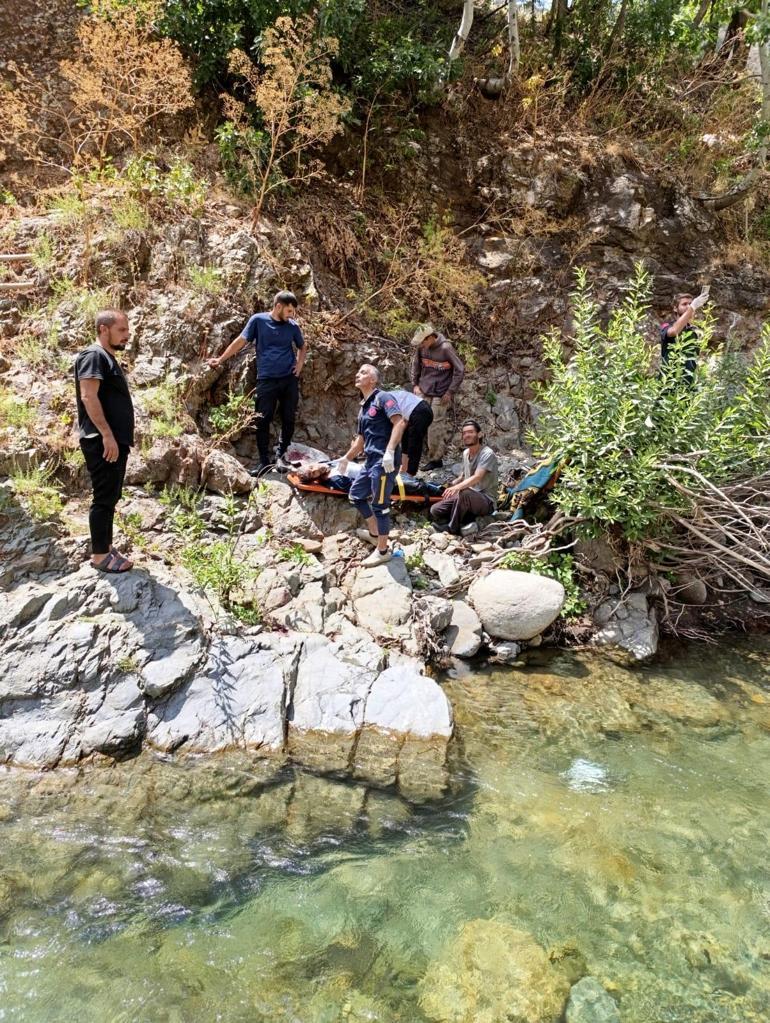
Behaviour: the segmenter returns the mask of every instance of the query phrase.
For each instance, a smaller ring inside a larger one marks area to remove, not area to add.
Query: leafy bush
[[[226,610],[231,610],[232,606],[231,596],[234,590],[239,589],[254,573],[237,554],[235,546],[230,539],[216,541],[212,543],[194,542],[185,547],[182,553],[182,562],[202,589],[213,592]]]
[[[537,557],[514,549],[501,560],[500,568],[536,574],[557,580],[564,587],[566,596],[561,615],[566,620],[577,618],[586,610],[587,604],[582,598],[580,588],[574,576],[574,561],[571,555],[552,553],[546,558]]]
[[[682,506],[682,499],[672,483],[668,465],[675,459],[687,459],[691,466],[715,484],[762,472],[770,466],[770,330],[766,328],[752,360],[744,363],[720,348],[706,363],[704,356],[712,337],[712,322],[707,318],[700,335],[701,360],[691,387],[687,384],[682,353],[675,350],[663,372],[655,371],[656,347],[649,343],[648,312],[651,280],[640,264],[623,302],[612,314],[606,328],[600,324],[598,305],[590,298],[585,272],[578,273],[578,287],[573,296],[574,322],[573,355],[567,363],[560,333],[554,332],[544,342],[544,357],[551,371],[551,379],[538,390],[542,413],[531,439],[539,448],[564,455],[567,462],[552,498],[559,507],[582,520],[583,531],[592,534],[617,528],[631,541],[661,534],[663,510]]]
[[[37,466],[29,469],[17,469],[12,471],[9,477],[18,498],[30,516],[36,520],[43,521],[58,517],[64,507],[61,492],[52,481],[53,472],[50,467]]]
[[[9,390],[0,387],[0,428],[11,427],[18,429],[28,429],[34,422],[36,418],[34,408]]]
[[[311,564],[314,559],[311,556],[298,542],[284,547],[282,547],[278,550],[278,557],[282,560],[288,561],[303,566]]]
[[[140,392],[142,408],[150,418],[149,430],[151,438],[172,437],[179,437],[184,431],[184,424],[183,420],[185,413],[178,385],[172,381],[167,381],[161,384],[148,388]]]
[[[129,157],[121,173],[121,177],[141,200],[160,199],[172,207],[179,207],[194,215],[199,214],[204,207],[206,195],[206,183],[196,175],[193,167],[189,162],[181,158],[176,158],[167,170],[162,169],[152,154],[146,153]]]
[[[259,215],[269,194],[276,189],[306,181],[322,172],[323,164],[309,153],[330,141],[342,128],[342,120],[349,110],[349,104],[333,86],[330,63],[338,51],[337,39],[317,33],[316,19],[308,15],[293,20],[287,17],[278,18],[275,25],[265,31],[262,41],[259,68],[243,50],[235,49],[228,56],[229,69],[240,81],[240,89],[258,111],[260,130],[254,130],[252,111],[245,103],[231,95],[222,97],[227,117],[228,146],[233,147],[243,185],[254,194],[256,201],[255,217]],[[237,149],[238,144],[248,146],[244,152]]]
[[[429,97],[446,71],[446,55],[455,27],[453,17],[447,17],[440,5],[424,0],[402,7],[398,14],[383,14],[379,7],[360,0],[278,0],[199,0],[194,4],[181,0],[165,0],[159,27],[195,59],[194,81],[198,88],[211,83],[221,86],[225,80],[228,54],[234,49],[240,49],[251,55],[257,54],[264,34],[280,17],[297,18],[318,9],[320,33],[337,37],[341,45],[334,69],[343,83],[358,95],[403,91],[411,97]]]
[[[178,537],[187,541],[194,541],[200,538],[205,531],[205,524],[200,514],[202,499],[201,491],[174,484],[164,486],[157,500],[167,509],[170,528]]]
[[[251,394],[236,394],[229,392],[225,403],[210,409],[209,418],[213,432],[221,436],[226,436],[246,428],[253,418],[254,414],[254,406]]]
[[[187,268],[187,276],[190,287],[196,292],[212,296],[218,296],[225,290],[226,284],[221,270],[214,266],[208,265],[200,266],[192,265]]]

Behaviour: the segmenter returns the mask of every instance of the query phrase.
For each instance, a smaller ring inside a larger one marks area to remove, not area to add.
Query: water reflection
[[[770,685],[765,648],[748,646],[737,652],[715,652],[706,663],[700,652],[636,674],[588,658],[543,654],[524,671],[470,673],[446,682],[459,722],[448,795],[436,804],[413,805],[391,793],[325,779],[237,756],[193,761],[143,759],[106,769],[33,776],[15,772],[0,777],[0,1020],[18,1023],[65,1021],[271,1021],[402,1020],[495,1021],[495,1005],[509,1004],[513,955],[495,956],[500,943],[517,950],[521,981],[559,1001],[569,983],[588,971],[613,993],[625,1023],[764,1021],[770,1016],[770,900],[766,862],[770,736]],[[486,983],[475,988],[469,962]]]

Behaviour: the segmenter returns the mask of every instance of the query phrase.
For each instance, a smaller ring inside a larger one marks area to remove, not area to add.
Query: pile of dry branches
[[[647,546],[661,554],[664,564],[678,574],[701,580],[710,588],[725,592],[725,580],[731,581],[733,593],[745,595],[761,594],[763,586],[770,584],[770,472],[717,486],[698,471],[686,456],[668,461],[663,467],[669,483],[684,500],[684,508],[661,508],[663,515],[674,527],[673,539]]]

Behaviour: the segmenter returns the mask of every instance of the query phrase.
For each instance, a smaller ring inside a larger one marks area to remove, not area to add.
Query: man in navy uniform
[[[365,364],[358,369],[354,382],[363,396],[358,416],[357,434],[347,452],[337,464],[337,473],[345,475],[349,461],[364,452],[365,461],[349,492],[349,500],[364,517],[367,529],[358,530],[358,536],[376,548],[362,563],[368,566],[384,564],[393,557],[389,544],[390,520],[390,498],[401,456],[400,441],[406,425],[397,402],[392,393],[379,389],[380,379],[379,371],[373,365]]]
[[[299,399],[299,379],[306,357],[307,347],[298,324],[294,318],[298,304],[295,295],[288,290],[276,293],[271,311],[256,314],[251,317],[242,332],[225,350],[222,355],[208,360],[210,366],[217,368],[251,342],[255,345],[257,363],[256,410],[256,433],[259,461],[250,474],[260,476],[272,463],[269,452],[270,440],[270,428],[277,404],[280,408],[281,430],[277,461],[278,468],[287,468],[282,458],[290,444],[293,436]]]

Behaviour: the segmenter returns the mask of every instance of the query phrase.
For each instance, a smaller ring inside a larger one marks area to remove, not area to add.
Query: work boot
[[[443,460],[439,459],[435,459],[427,462],[424,466],[424,471],[430,471],[443,468]]]
[[[391,560],[392,556],[392,552],[390,548],[388,548],[384,551],[380,552],[377,548],[363,560],[362,565],[368,567],[376,566],[385,564]]]

